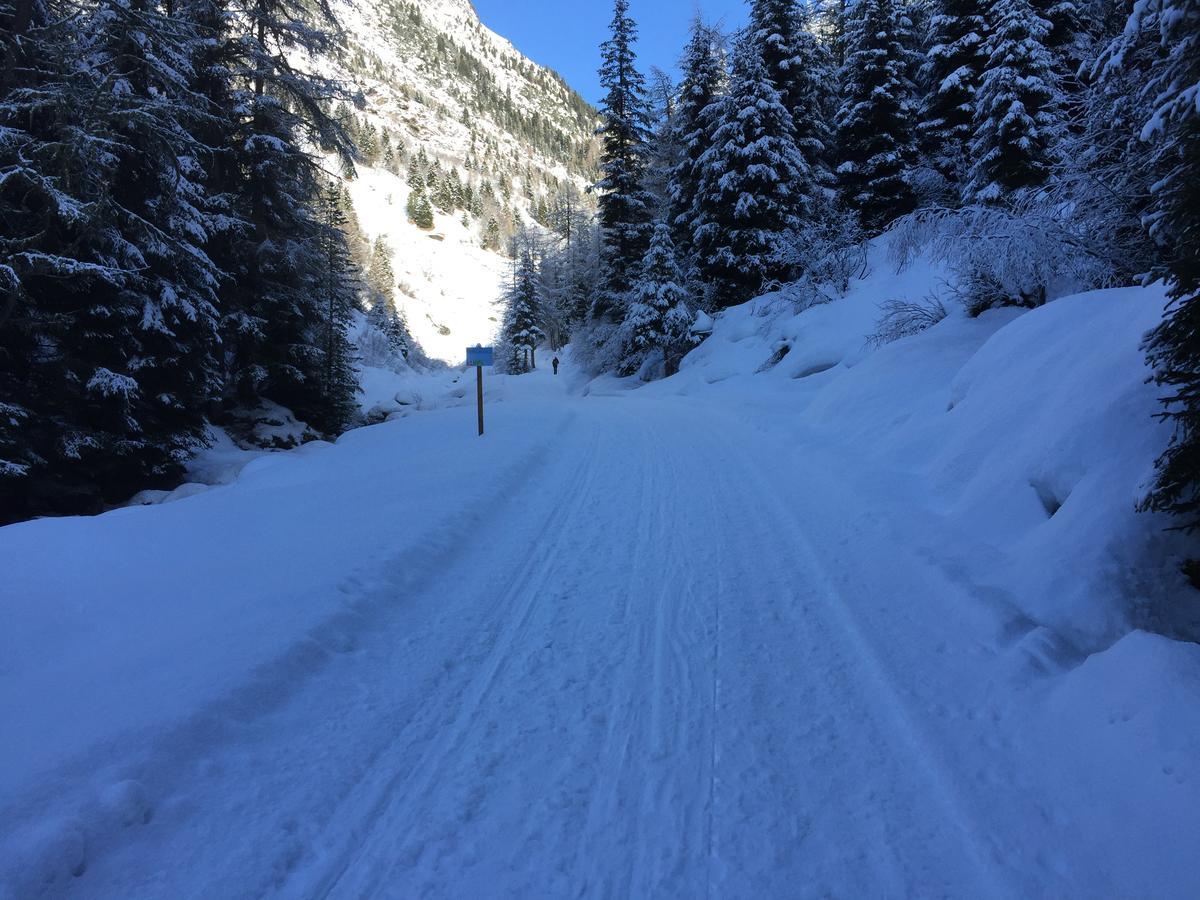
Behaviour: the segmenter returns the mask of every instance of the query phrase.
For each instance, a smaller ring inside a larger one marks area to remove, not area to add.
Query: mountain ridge
[[[326,73],[357,85],[364,98],[364,106],[343,112],[364,154],[346,185],[363,238],[373,245],[380,239],[391,250],[395,303],[414,336],[431,357],[459,362],[464,346],[491,341],[497,324],[494,303],[507,269],[507,241],[520,226],[548,226],[555,198],[567,191],[582,197],[595,178],[597,112],[555,71],[531,61],[506,38],[484,25],[470,0],[390,0],[372,8],[341,1],[335,4],[345,40],[336,58],[318,61]],[[416,190],[434,198],[432,228],[418,227],[407,214]],[[451,178],[468,195],[458,206],[452,196],[437,206],[434,178]]]

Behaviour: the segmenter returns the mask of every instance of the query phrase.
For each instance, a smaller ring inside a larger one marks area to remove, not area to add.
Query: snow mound
[[[953,578],[968,570],[978,592],[999,596],[1033,622],[1047,626],[1084,651],[1107,646],[1137,626],[1176,631],[1197,605],[1176,571],[1183,548],[1164,530],[1169,522],[1134,511],[1169,432],[1155,417],[1159,403],[1140,349],[1143,335],[1159,321],[1166,301],[1161,285],[1095,291],[1063,298],[1033,310],[1001,309],[971,319],[949,298],[949,273],[919,258],[899,272],[889,261],[885,240],[871,245],[867,271],[840,300],[798,311],[783,293],[767,295],[717,315],[713,334],[684,360],[680,374],[645,390],[734,400],[746,416],[777,415],[782,403],[790,414],[782,424],[797,444],[825,444],[870,469],[889,471],[909,501],[949,531],[968,536],[976,558],[966,562],[931,534],[927,551]],[[945,319],[919,333],[876,347],[871,340],[887,301],[943,300],[950,312]]]

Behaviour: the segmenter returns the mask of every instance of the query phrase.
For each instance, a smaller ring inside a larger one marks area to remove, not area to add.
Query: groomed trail
[[[1062,641],[955,576],[952,561],[930,559],[941,526],[884,473],[859,475],[843,450],[789,446],[744,418],[680,398],[568,395],[561,381],[539,372],[508,404],[530,403],[546,433],[453,541],[431,540],[420,572],[395,559],[341,581],[347,612],[314,634],[320,663],[269,667],[204,713],[210,725],[182,730],[139,769],[140,785],[154,797],[153,819],[91,846],[84,871],[48,886],[46,894],[82,897],[563,897],[1086,896],[1134,891],[1120,834],[1088,824],[1088,810],[1063,788],[1065,773],[1039,760],[1039,746],[1022,740],[1021,707],[1048,677],[1080,663]],[[502,430],[507,403],[489,413]]]

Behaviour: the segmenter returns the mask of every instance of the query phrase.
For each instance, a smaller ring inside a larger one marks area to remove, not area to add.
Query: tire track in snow
[[[932,891],[977,896],[1005,894],[1006,877],[974,836],[975,829],[948,773],[931,763],[935,756],[919,734],[894,683],[862,636],[844,599],[805,535],[806,527],[726,434],[721,442],[732,465],[721,466],[722,471],[736,470],[739,476],[736,486],[724,478],[725,491],[736,491],[746,499],[726,532],[744,547],[735,558],[797,561],[796,580],[769,575],[758,581],[762,601],[784,628],[795,628],[796,652],[807,649],[806,667],[795,675],[801,678],[820,678],[824,691],[799,686],[821,719],[818,728],[795,732],[792,743],[823,769],[822,776],[839,784],[839,791],[825,793],[823,802],[799,837],[794,855],[801,858],[808,835],[822,829],[821,814],[838,810],[839,793],[866,801],[861,809],[843,809],[858,824],[859,833],[846,832],[845,845],[834,850],[842,859],[818,860],[836,877],[836,868],[860,865],[873,876],[858,882],[858,891],[926,894]],[[857,864],[847,857],[853,844],[874,831],[879,846],[863,848]],[[973,875],[944,864],[947,859],[965,859]],[[853,772],[871,786],[865,793],[845,777]],[[731,871],[755,869],[744,861],[728,867]],[[857,717],[857,728],[846,728],[844,717]],[[815,751],[822,741],[834,742],[827,752]],[[762,776],[761,771],[743,770],[751,779]],[[743,580],[751,576],[733,563]],[[788,625],[784,616],[803,616]],[[785,823],[775,822],[769,829],[777,831]],[[803,895],[821,893],[817,886]],[[744,516],[753,507],[758,515]],[[778,791],[776,784],[763,793]]]
[[[341,891],[343,878],[353,875],[356,863],[378,852],[374,844],[390,835],[380,836],[381,827],[402,819],[402,811],[388,806],[426,802],[448,760],[461,749],[465,736],[524,629],[549,577],[547,562],[555,557],[561,545],[572,536],[565,526],[578,506],[586,502],[590,481],[595,478],[593,464],[599,440],[593,434],[566,482],[571,489],[571,502],[554,507],[532,540],[530,552],[502,592],[500,600],[493,605],[491,616],[499,631],[481,660],[473,661],[475,674],[448,696],[429,698],[429,707],[454,713],[445,735],[435,731],[431,747],[415,762],[411,770],[398,772],[381,787],[371,789],[374,796],[364,821],[368,830],[356,833],[351,844],[313,888],[312,896],[329,897]],[[377,885],[372,881],[352,888],[360,896],[370,895]],[[416,826],[410,823],[404,830],[406,843],[411,840]]]

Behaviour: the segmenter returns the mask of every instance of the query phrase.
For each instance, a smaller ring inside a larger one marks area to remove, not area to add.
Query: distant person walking
[[[556,355],[552,360],[553,374],[557,376],[560,362]]]

